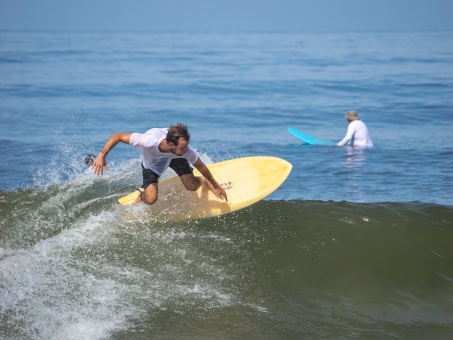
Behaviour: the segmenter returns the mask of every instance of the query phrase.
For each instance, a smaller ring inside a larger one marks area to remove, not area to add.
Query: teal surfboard
[[[310,135],[299,130],[291,127],[289,127],[288,130],[291,134],[305,143],[311,145],[317,145],[332,146],[337,144],[335,142],[323,140]]]

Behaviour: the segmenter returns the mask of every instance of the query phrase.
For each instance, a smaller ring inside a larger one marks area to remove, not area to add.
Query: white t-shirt
[[[366,125],[360,120],[354,120],[348,124],[348,127],[346,135],[337,145],[340,146],[347,145],[348,143],[352,146],[359,146],[372,147],[373,145],[368,132]]]
[[[129,144],[139,152],[141,156],[142,163],[144,167],[151,170],[160,176],[169,166],[172,159],[179,158],[185,158],[192,164],[196,162],[198,158],[197,152],[189,145],[186,153],[181,156],[178,156],[172,153],[163,153],[159,151],[158,147],[160,143],[166,136],[168,132],[168,128],[153,128],[144,133],[132,133]]]

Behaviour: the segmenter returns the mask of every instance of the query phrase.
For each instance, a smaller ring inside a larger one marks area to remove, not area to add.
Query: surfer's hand
[[[91,166],[93,169],[94,174],[98,176],[102,176],[104,168],[108,170],[109,170],[109,168],[103,155],[99,154],[95,159],[91,165]]]
[[[223,194],[221,192],[220,196],[221,198],[227,202],[228,202],[228,198],[226,194],[227,193]]]
[[[227,194],[226,193],[224,189],[218,185],[217,185],[215,189],[214,190],[214,194],[215,192],[216,196],[228,202]]]
[[[228,202],[227,194],[226,193],[222,187],[216,182],[213,184],[209,181],[203,177],[201,179],[202,183],[206,185],[209,189],[211,191],[216,195],[216,197],[220,198]]]

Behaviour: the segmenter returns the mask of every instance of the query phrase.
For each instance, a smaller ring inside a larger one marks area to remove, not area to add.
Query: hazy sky
[[[55,30],[78,31],[245,31],[338,31],[363,30],[453,30],[453,0],[0,0],[0,30]]]

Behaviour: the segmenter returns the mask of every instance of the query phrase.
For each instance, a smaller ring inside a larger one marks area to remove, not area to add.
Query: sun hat
[[[344,117],[348,120],[352,120],[351,121],[355,120],[359,120],[359,119],[358,115],[356,111],[348,111]]]

